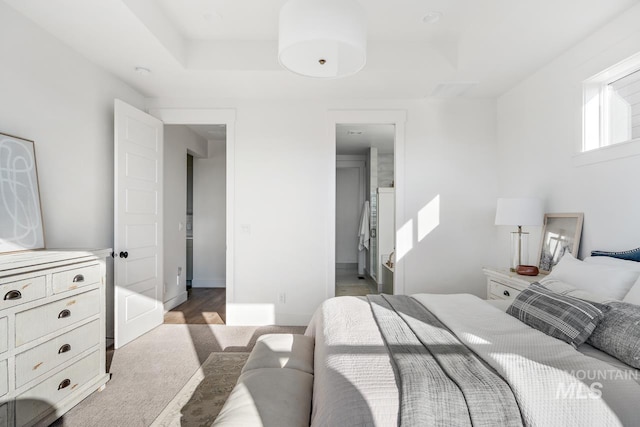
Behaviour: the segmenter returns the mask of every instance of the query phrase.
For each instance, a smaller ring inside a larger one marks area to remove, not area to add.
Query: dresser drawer
[[[5,395],[8,391],[8,366],[6,358],[5,360],[0,361],[0,396],[1,396]]]
[[[87,318],[100,312],[100,295],[99,288],[91,291],[73,296],[68,298],[21,312],[17,313],[15,318],[16,328],[16,334],[15,341],[17,347],[38,338]]]
[[[21,426],[49,411],[60,401],[88,383],[100,373],[100,352],[96,351],[60,372],[54,374],[39,384],[16,397],[15,407],[16,425]]]
[[[44,298],[46,293],[45,280],[45,276],[40,276],[26,279],[14,281],[0,285],[0,310],[12,307],[17,305],[22,304],[42,298]]]
[[[59,293],[79,288],[80,287],[89,285],[99,283],[101,278],[101,273],[99,264],[91,264],[72,269],[55,273],[52,274],[53,288],[53,293]]]
[[[3,317],[1,318],[0,319],[0,354],[6,352],[8,349],[8,319],[7,317]]]
[[[20,387],[39,376],[44,374],[85,351],[99,344],[101,336],[99,319],[91,322],[37,346],[16,356],[16,387]]]
[[[514,299],[521,291],[512,287],[503,284],[490,279],[490,298],[495,299]]]

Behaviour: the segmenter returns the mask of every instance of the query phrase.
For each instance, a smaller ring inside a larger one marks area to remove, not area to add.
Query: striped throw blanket
[[[375,319],[391,356],[400,393],[399,426],[523,426],[522,418],[515,398],[508,384],[490,367],[480,359],[425,307],[409,296],[369,295],[368,299]]]

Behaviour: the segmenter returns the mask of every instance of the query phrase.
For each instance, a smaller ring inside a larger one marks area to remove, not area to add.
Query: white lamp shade
[[[495,223],[497,225],[509,225],[524,226],[543,225],[544,211],[542,200],[535,198],[498,198],[497,205]]]
[[[364,10],[355,0],[291,0],[281,8],[279,22],[279,51],[278,58],[281,65],[294,73],[317,78],[336,78],[355,74],[363,68],[366,62],[366,22]]]

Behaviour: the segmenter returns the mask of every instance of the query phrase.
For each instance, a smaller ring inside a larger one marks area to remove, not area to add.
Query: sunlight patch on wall
[[[413,234],[413,220],[409,220],[397,231],[396,238],[396,262],[402,259],[413,247],[413,242],[412,238]]]
[[[440,195],[437,195],[426,205],[418,212],[418,242],[420,242],[438,226],[440,222]]]

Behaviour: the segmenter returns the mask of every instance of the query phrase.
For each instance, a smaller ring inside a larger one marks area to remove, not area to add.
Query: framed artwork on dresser
[[[539,270],[544,273],[549,273],[566,252],[570,252],[577,259],[584,217],[584,213],[563,213],[561,214],[545,214],[544,219],[539,255]]]
[[[0,253],[4,253],[45,248],[45,244],[35,155],[34,142],[6,134],[0,133]]]

